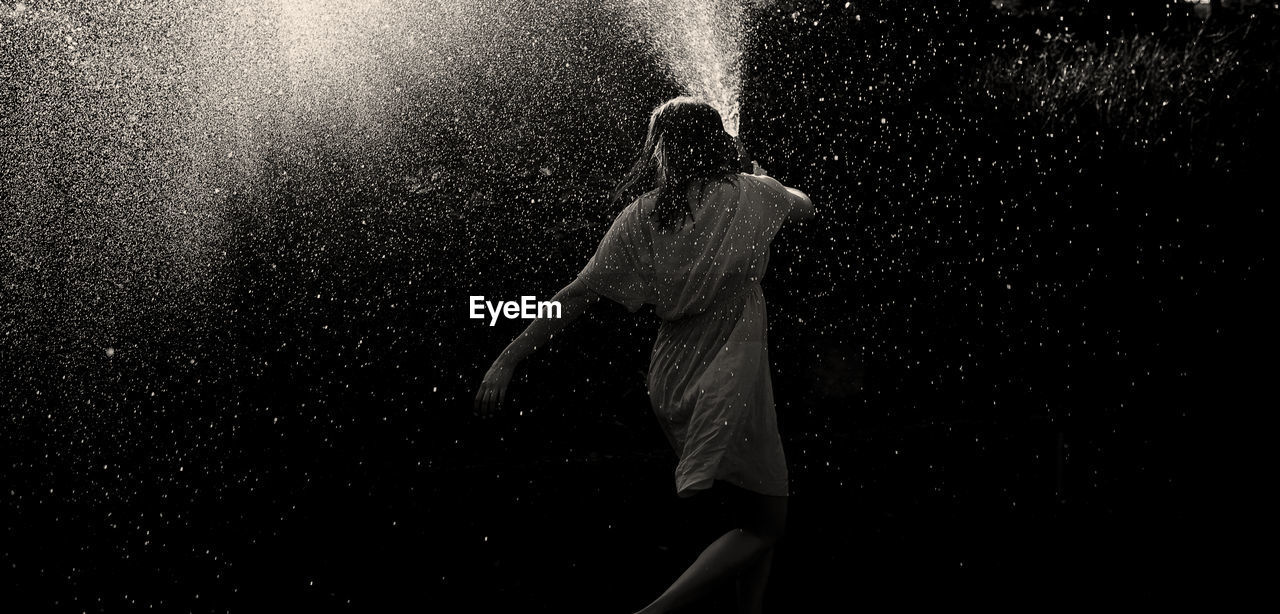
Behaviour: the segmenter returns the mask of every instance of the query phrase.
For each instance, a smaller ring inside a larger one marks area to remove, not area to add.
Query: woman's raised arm
[[[757,163],[752,162],[754,169],[752,174],[770,180],[786,192],[785,196],[791,205],[787,218],[794,220],[808,220],[816,217],[814,206],[808,195],[797,189],[786,186],[770,176],[764,168]]]
[[[599,300],[600,296],[579,279],[575,279],[559,291],[551,300],[561,304],[560,317],[556,318],[540,317],[531,322],[521,334],[508,345],[498,357],[485,375],[474,401],[474,410],[481,415],[488,416],[505,404],[506,390],[516,366],[534,351],[548,342],[554,335],[579,317],[586,309]]]
[[[797,189],[784,186],[788,193],[792,203],[792,207],[787,218],[794,220],[808,220],[816,217],[814,206],[808,195]]]

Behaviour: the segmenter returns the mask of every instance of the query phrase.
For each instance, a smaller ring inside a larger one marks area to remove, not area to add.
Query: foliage
[[[1231,161],[1220,155],[1227,139],[1244,127],[1237,124],[1266,110],[1254,103],[1263,92],[1269,72],[1248,63],[1245,51],[1202,30],[1185,42],[1151,34],[1134,34],[1103,41],[1084,41],[1068,34],[1014,43],[1008,53],[996,56],[977,73],[978,89],[1010,116],[1038,118],[1046,133],[1066,133],[1081,141],[1113,141],[1130,151],[1168,150],[1187,162],[1196,155],[1216,165]]]

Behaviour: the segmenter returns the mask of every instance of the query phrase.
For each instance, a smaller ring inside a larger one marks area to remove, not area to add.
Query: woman
[[[561,319],[538,318],[503,351],[485,376],[476,398],[476,412],[488,416],[505,402],[505,392],[516,365],[603,296],[625,305],[632,313],[648,302],[663,321],[651,355],[648,384],[652,408],[680,460],[674,475],[677,495],[687,498],[725,497],[734,512],[734,528],[713,542],[663,594],[641,611],[645,614],[672,611],[689,604],[721,581],[736,578],[740,610],[759,612],[775,543],[783,534],[788,500],[788,473],[776,422],[767,352],[765,304],[759,283],[767,268],[770,243],[785,219],[807,219],[815,216],[809,197],[766,176],[737,173],[738,151],[715,108],[693,98],[679,97],[660,105],[651,116],[647,138],[635,164],[614,192],[615,201],[625,201],[634,187],[653,187],[623,209],[578,277],[553,298],[562,304]]]

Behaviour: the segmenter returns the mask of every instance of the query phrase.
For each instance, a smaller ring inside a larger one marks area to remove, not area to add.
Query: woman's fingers
[[[481,384],[480,389],[477,394],[474,406],[475,413],[482,416],[488,414],[490,410],[490,400],[492,396],[492,387],[487,380]]]
[[[477,413],[483,416],[487,416],[494,413],[505,404],[505,400],[506,392],[505,388],[491,383],[486,382],[477,397],[476,408]]]
[[[487,416],[493,412],[493,404],[495,393],[491,385],[486,388],[486,391],[484,401],[482,408],[482,415]]]
[[[506,386],[504,383],[494,383],[491,388],[488,400],[488,411],[490,414],[498,412],[505,406]]]
[[[510,380],[510,371],[507,369],[491,368],[482,382],[473,404],[473,410],[476,414],[487,417],[505,405],[507,388]]]

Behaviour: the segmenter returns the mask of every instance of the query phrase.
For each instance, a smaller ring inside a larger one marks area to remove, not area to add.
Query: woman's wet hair
[[[636,191],[658,189],[657,203],[652,214],[660,229],[679,228],[685,218],[692,215],[685,195],[688,187],[694,183],[720,179],[737,172],[739,151],[732,137],[725,131],[720,114],[714,107],[694,97],[676,97],[658,106],[651,115],[647,137],[632,167],[615,188],[612,199],[616,202],[634,197]]]

